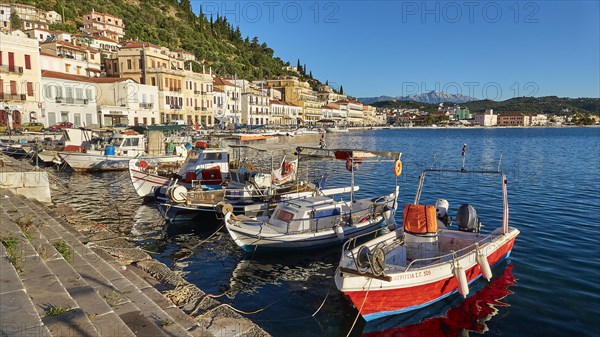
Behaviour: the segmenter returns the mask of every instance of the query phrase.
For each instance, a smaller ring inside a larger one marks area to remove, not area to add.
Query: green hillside
[[[125,24],[125,39],[130,39],[149,42],[173,49],[183,49],[194,53],[199,61],[207,66],[212,66],[213,70],[222,75],[233,75],[252,80],[285,74],[281,67],[290,64],[274,56],[274,51],[256,37],[244,37],[237,26],[236,28],[223,17],[206,17],[201,12],[198,16],[192,12],[190,0],[26,0],[17,0],[16,2],[35,6],[45,10],[53,10],[64,16],[64,24],[53,25],[51,29],[59,29],[75,33],[82,24],[82,15],[93,10],[111,14],[122,18]],[[308,76],[301,76],[315,87],[318,82]]]
[[[513,98],[503,101],[482,100],[456,104],[468,108],[473,112],[481,112],[487,109],[494,109],[495,113],[501,114],[518,112],[523,113],[541,113],[551,115],[592,114],[600,115],[600,98],[561,98],[554,96],[549,96],[545,97],[521,97]],[[377,107],[386,108],[405,108],[409,109],[418,108],[423,111],[432,112],[437,110],[437,104],[432,104],[410,101],[385,101],[372,104]]]

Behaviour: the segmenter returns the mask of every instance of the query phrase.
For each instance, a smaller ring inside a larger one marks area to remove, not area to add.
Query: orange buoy
[[[402,162],[400,160],[396,160],[394,166],[394,174],[397,176],[401,175],[403,166],[402,167]]]

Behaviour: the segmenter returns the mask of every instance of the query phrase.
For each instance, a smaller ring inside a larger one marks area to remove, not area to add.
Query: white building
[[[548,118],[546,115],[542,114],[538,114],[536,115],[532,115],[531,118],[531,125],[534,126],[544,126],[548,125]]]
[[[213,116],[223,124],[227,125],[232,124],[241,124],[242,94],[243,89],[226,79],[215,77],[213,84]]]
[[[336,124],[341,125],[345,125],[347,122],[347,109],[342,110],[339,106],[334,104],[329,104],[331,105],[326,105],[322,107],[323,119],[328,120],[333,120]]]
[[[493,114],[493,109],[487,109],[485,113],[483,114],[476,114],[474,118],[474,124],[477,125],[488,127],[492,126],[496,126],[498,123],[498,115]]]
[[[96,125],[98,124],[96,109],[96,100],[97,90],[95,84],[90,77],[82,76],[72,75],[46,70],[42,70],[42,93],[40,105],[42,110],[41,113],[41,120],[45,125],[50,126],[63,121],[67,121],[72,123],[77,127]]]
[[[293,127],[297,126],[298,121],[302,114],[302,107],[289,102],[278,100],[271,100],[271,119],[275,125],[281,125]]]
[[[98,90],[97,101],[98,119],[102,127],[107,127],[116,124],[138,125],[139,124],[150,125],[160,123],[159,98],[159,91],[157,86],[139,84],[133,80],[128,78],[95,78],[91,80],[97,85]]]

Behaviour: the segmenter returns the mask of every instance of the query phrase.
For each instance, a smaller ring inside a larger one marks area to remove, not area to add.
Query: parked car
[[[116,123],[118,124],[113,124],[110,128],[115,131],[120,131],[124,130],[128,128],[128,125],[124,123]]]
[[[25,123],[20,126],[16,129],[16,131],[21,132],[31,132],[29,131],[39,132],[44,131],[45,127],[43,123],[35,122],[28,122],[30,123]]]
[[[73,123],[69,122],[61,122],[59,123],[49,127],[48,130],[52,132],[57,132],[63,129],[69,128],[73,128]]]

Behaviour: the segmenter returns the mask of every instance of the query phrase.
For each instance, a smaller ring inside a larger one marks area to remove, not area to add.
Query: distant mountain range
[[[393,97],[389,96],[369,97],[358,98],[359,101],[364,104],[371,104],[384,101],[414,101],[418,102],[431,104],[446,103],[462,103],[479,100],[476,98],[467,96],[459,94],[451,94],[440,92],[434,90],[429,92],[420,94],[405,96],[401,96]]]

